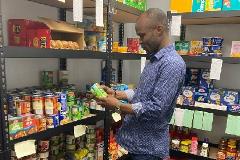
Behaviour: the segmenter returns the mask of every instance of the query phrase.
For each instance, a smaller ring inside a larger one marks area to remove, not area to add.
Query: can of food
[[[40,142],[39,140],[38,147],[39,152],[47,152],[49,149],[49,141],[47,140],[41,140]]]
[[[93,144],[86,144],[86,146],[90,151],[90,149],[94,149],[95,147],[95,143],[91,143]]]
[[[96,143],[96,139],[95,138],[89,139],[87,137],[87,142],[88,144],[92,143]]]
[[[214,44],[212,42],[212,37],[203,37],[202,39],[203,41],[203,45],[205,46]]]
[[[61,112],[61,103],[58,103],[58,96],[55,96],[54,94],[53,99],[53,104],[54,110],[54,114],[58,114],[59,112],[60,110]]]
[[[58,136],[55,136],[51,137],[50,141],[51,147],[53,145],[54,146],[59,145],[60,139],[60,137]]]
[[[75,139],[74,135],[66,135],[66,144],[72,145],[75,144]]]
[[[69,118],[67,117],[67,113],[65,113],[61,112],[60,114],[59,112],[59,123],[60,125],[64,125],[68,123],[69,123]]]
[[[50,153],[50,155],[58,155],[59,153],[59,147],[60,149],[59,145],[55,145],[57,146],[51,146]]]
[[[45,96],[45,103],[44,101],[45,107],[45,113],[48,115],[53,115],[54,113],[54,108],[53,95],[48,94],[48,95]]]
[[[42,152],[44,153],[39,153],[39,158],[42,159],[48,159],[49,155],[49,152]]]
[[[66,150],[69,151],[75,151],[76,147],[74,143],[73,145],[67,144],[66,146]]]
[[[66,141],[65,136],[62,132],[59,136],[60,140],[60,142],[65,142]]]
[[[38,95],[33,95],[32,102],[33,109],[35,114],[42,115],[44,114],[44,108],[43,97],[41,95],[37,94]]]
[[[23,94],[22,97],[23,100],[31,102],[32,100],[32,96],[29,94]]]

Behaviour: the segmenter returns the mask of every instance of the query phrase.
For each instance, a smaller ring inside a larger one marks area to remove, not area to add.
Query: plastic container
[[[198,138],[196,137],[192,137],[191,148],[190,149],[190,153],[193,154],[197,155],[198,153]]]

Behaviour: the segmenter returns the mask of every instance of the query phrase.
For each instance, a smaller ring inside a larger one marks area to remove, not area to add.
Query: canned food
[[[61,110],[62,112],[66,112],[67,110],[67,98],[65,97],[67,97],[65,93],[61,93],[60,96]],[[58,102],[59,102],[59,101],[58,100]]]
[[[42,152],[44,153],[39,153],[39,157],[41,160],[44,159],[48,159],[49,155],[49,152]]]
[[[66,138],[66,144],[72,145],[75,144],[75,139],[74,135],[67,135]]]
[[[31,102],[32,100],[32,96],[29,94],[23,94],[22,98],[23,100]]]
[[[25,114],[29,114],[31,110],[31,103],[27,101],[21,100],[19,100],[16,102],[17,106],[16,104],[17,110],[17,115],[19,116]]]
[[[33,105],[33,109],[35,114],[43,115],[44,113],[43,97],[39,95],[33,95],[32,101]]]
[[[67,144],[66,146],[66,150],[69,151],[75,151],[76,147],[74,143],[74,145]]]
[[[39,152],[47,152],[49,149],[49,141],[47,140],[41,140],[43,141],[39,141],[38,145],[39,149]]]
[[[54,113],[54,107],[53,96],[51,95],[46,95],[45,98],[45,103],[44,101],[45,107],[45,111],[47,115],[53,115]]]
[[[53,145],[56,146],[54,145],[59,145],[60,139],[60,137],[58,136],[53,136],[50,141],[51,146]]]
[[[87,134],[86,137],[88,139],[96,139],[96,134]]]
[[[58,155],[59,153],[59,147],[60,149],[59,145],[55,146],[51,146],[50,154],[53,155]]]

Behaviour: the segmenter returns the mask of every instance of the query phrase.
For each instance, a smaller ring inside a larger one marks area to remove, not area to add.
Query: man
[[[139,83],[136,90],[128,90],[124,92],[111,90],[110,88],[104,87],[109,95],[107,98],[100,99],[102,105],[110,109],[116,109],[126,114],[122,125],[117,135],[117,142],[124,148],[129,151],[130,156],[134,160],[159,160],[167,158],[169,155],[169,131],[168,124],[174,111],[175,103],[184,81],[186,67],[182,58],[176,52],[173,45],[170,42],[167,17],[165,13],[159,9],[153,8],[148,10],[139,17],[136,23],[136,32],[140,38],[140,42],[144,50],[146,51],[150,58],[150,62],[145,67],[141,75]],[[130,100],[128,104],[121,104],[118,99],[126,99]]]

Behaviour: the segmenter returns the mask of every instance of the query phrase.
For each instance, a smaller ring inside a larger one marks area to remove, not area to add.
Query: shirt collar
[[[163,48],[160,50],[155,54],[150,55],[150,62],[154,62],[155,60],[159,60],[163,57],[165,53],[169,52],[175,49],[174,45],[172,44],[168,45],[168,46]]]

